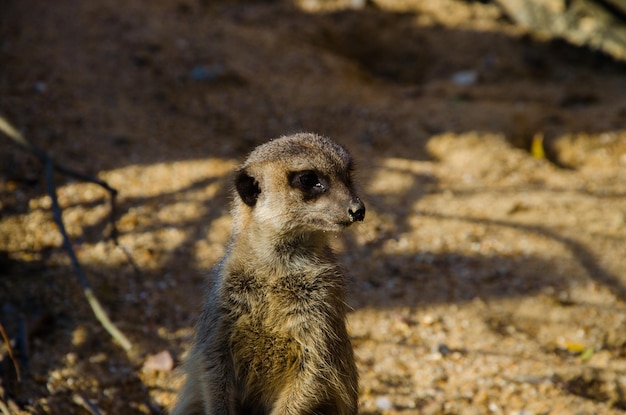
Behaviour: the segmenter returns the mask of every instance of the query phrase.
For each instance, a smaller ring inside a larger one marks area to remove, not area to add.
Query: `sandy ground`
[[[357,9],[342,8],[342,2],[322,2],[163,0],[87,1],[4,0],[0,6],[0,112],[61,163],[105,180],[119,191],[117,221],[122,249],[109,240],[107,193],[94,185],[55,175],[63,216],[77,253],[102,304],[134,346],[128,354],[110,338],[89,310],[53,222],[40,163],[3,139],[0,143],[0,321],[12,339],[28,339],[19,354],[24,380],[18,384],[5,342],[0,349],[0,403],[19,414],[157,414],[173,401],[180,378],[164,358],[155,369],[153,356],[165,350],[177,367],[188,349],[208,270],[221,257],[230,232],[229,202],[230,172],[252,147],[270,138],[301,130],[329,135],[349,148],[358,162],[358,179],[368,210],[365,222],[336,239],[335,246],[350,276],[350,328],[361,375],[361,414],[626,414],[626,66],[600,54],[556,40],[534,38],[513,25],[492,2],[388,0]],[[533,157],[529,148],[542,137],[547,158]],[[134,270],[123,250],[128,250],[139,269]]]

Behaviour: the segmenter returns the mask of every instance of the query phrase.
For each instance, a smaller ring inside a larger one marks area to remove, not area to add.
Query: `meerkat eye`
[[[301,190],[309,197],[315,197],[325,192],[327,188],[324,179],[319,176],[315,171],[303,171],[301,172],[297,172],[291,173],[289,178],[291,186]]]
[[[302,187],[306,189],[319,188],[324,188],[317,176],[314,172],[306,172],[299,176],[299,183]]]

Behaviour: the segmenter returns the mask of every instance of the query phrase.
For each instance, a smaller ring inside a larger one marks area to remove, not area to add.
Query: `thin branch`
[[[1,131],[10,138],[16,143],[25,149],[37,155],[40,159],[46,156],[41,149],[31,143],[4,118],[5,117],[0,116],[0,131]]]
[[[53,161],[49,158],[45,160],[45,173],[47,192],[52,202],[52,211],[54,220],[57,225],[62,236],[63,246],[70,258],[70,262],[80,281],[81,285],[85,288],[91,286],[81,268],[74,250],[72,246],[62,219],[62,215],[57,196],[53,178]]]
[[[72,267],[77,275],[82,285],[84,294],[96,317],[107,331],[116,339],[125,350],[130,350],[132,346],[130,342],[117,328],[110,320],[108,316],[93,293],[90,285],[74,251],[62,219],[61,207],[59,206],[53,178],[53,165],[52,160],[48,159],[45,166],[45,173],[48,193],[51,198],[53,215],[55,221],[61,233],[63,241],[63,245],[69,256]]]
[[[102,307],[100,303],[93,293],[91,288],[84,287],[83,292],[96,317],[113,338],[117,340],[124,350],[128,351],[132,348],[132,344],[128,339],[110,320],[106,312]]]
[[[4,118],[0,115],[0,130],[23,149],[35,155],[44,166],[50,160],[55,170],[63,174],[80,180],[98,185],[107,191],[110,197],[109,208],[109,223],[111,227],[109,236],[117,248],[121,249],[132,268],[137,276],[141,276],[141,271],[127,248],[121,245],[118,238],[119,234],[116,223],[116,199],[118,194],[117,190],[104,181],[96,177],[88,175],[57,163],[43,150],[29,141]]]
[[[16,358],[9,338],[1,322],[0,323],[0,334],[7,346],[8,353],[11,360],[14,366],[16,373],[17,381],[21,384],[21,373],[19,365]]]
[[[99,408],[86,397],[81,394],[73,394],[73,402],[80,406],[86,410],[92,415],[103,415]]]
[[[111,237],[117,246],[118,244],[117,238],[118,234],[115,221],[115,202],[118,191],[101,179],[83,173],[57,163],[43,150],[29,141],[3,117],[0,115],[0,131],[6,135],[17,144],[25,150],[33,154],[44,164],[51,162],[55,170],[65,175],[87,182],[97,184],[108,192],[110,196],[110,215],[109,220],[112,226]]]
[[[99,185],[108,191],[111,196],[111,213],[110,218],[112,226],[111,236],[117,246],[119,246],[117,239],[117,231],[114,218],[115,210],[115,198],[118,192],[102,180],[84,174],[55,163],[51,157],[44,151],[30,142],[5,119],[0,115],[0,131],[6,135],[24,149],[36,155],[45,167],[45,175],[47,192],[51,199],[53,216],[54,220],[57,225],[62,236],[63,246],[69,256],[71,264],[83,288],[83,292],[95,316],[115,340],[128,352],[132,347],[131,343],[111,321],[93,293],[91,286],[78,260],[71,243],[62,219],[62,212],[58,202],[53,175],[55,169],[64,174]],[[134,268],[138,269],[128,254],[126,254]]]
[[[2,401],[1,396],[0,398],[0,414],[5,415],[12,415],[12,413],[8,406]]]

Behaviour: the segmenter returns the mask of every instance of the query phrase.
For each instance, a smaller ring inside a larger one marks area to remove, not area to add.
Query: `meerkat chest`
[[[279,322],[299,314],[306,314],[317,310],[320,305],[334,302],[334,297],[343,295],[343,279],[333,263],[299,260],[296,265],[274,269],[261,266],[226,270],[224,277],[224,293],[227,307],[235,319],[242,318],[253,321],[257,324],[263,324],[264,320],[269,320],[269,324],[273,327]]]
[[[233,277],[227,289],[232,321],[230,345],[236,365],[244,378],[261,376],[268,379],[283,378],[285,374],[297,368],[309,343],[319,342],[320,333],[329,333],[333,323],[329,317],[339,312],[333,309],[335,302],[337,284],[333,281],[336,273],[306,275],[299,273],[294,273],[275,278],[259,278],[253,275]]]
[[[227,295],[231,316],[230,348],[238,380],[251,396],[264,396],[263,400],[271,400],[274,398],[266,395],[282,389],[282,383],[296,371],[302,359],[302,346],[287,323],[286,317],[289,313],[289,307],[279,294],[282,290],[280,286],[250,275],[246,278],[240,277],[236,278],[238,284],[230,286]]]

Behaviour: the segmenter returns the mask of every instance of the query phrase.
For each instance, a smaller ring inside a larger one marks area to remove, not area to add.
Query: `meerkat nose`
[[[348,213],[352,222],[359,221],[363,221],[365,214],[365,206],[359,198],[355,198],[351,200],[348,210]]]

